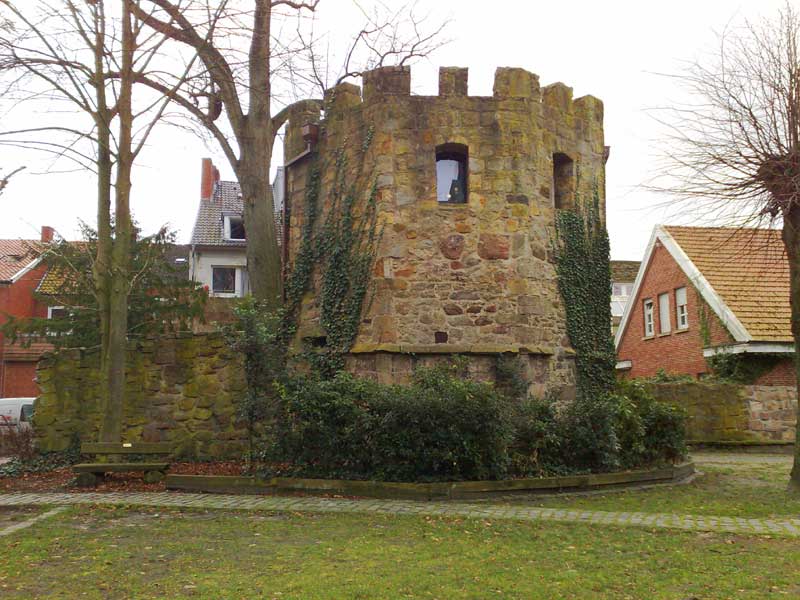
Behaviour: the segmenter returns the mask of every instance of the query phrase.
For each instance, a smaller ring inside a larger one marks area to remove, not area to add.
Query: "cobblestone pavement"
[[[794,456],[790,453],[777,453],[773,454],[713,451],[700,451],[692,453],[692,458],[697,466],[701,469],[703,464],[736,466],[739,465],[751,465],[766,464],[791,466]]]
[[[762,519],[719,516],[573,510],[519,506],[460,503],[386,500],[356,500],[333,498],[221,495],[161,492],[157,493],[118,493],[24,493],[0,494],[0,506],[108,504],[132,506],[148,506],[213,509],[276,511],[285,512],[402,514],[532,521],[575,522],[606,525],[730,533],[800,537],[800,519]]]

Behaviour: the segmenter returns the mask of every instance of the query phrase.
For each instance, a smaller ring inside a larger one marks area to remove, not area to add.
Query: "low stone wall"
[[[793,386],[780,386],[750,385],[743,388],[748,408],[748,430],[764,438],[779,441],[794,441],[796,436],[797,404],[797,389]]]
[[[494,381],[497,356],[519,356],[524,370],[523,374],[529,383],[529,392],[540,398],[551,392],[565,400],[575,399],[574,355],[538,349],[534,352],[513,347],[497,347],[493,352],[477,350],[466,346],[445,345],[415,346],[402,347],[386,344],[373,347],[356,346],[353,352],[346,357],[346,369],[355,375],[387,384],[406,384],[411,381],[414,370],[419,367],[430,367],[451,361],[457,356],[466,360],[469,378],[481,381]]]
[[[688,414],[688,440],[695,443],[744,442],[791,442],[795,441],[797,410],[797,396],[795,387],[783,386],[743,385],[714,382],[672,382],[648,384],[648,387],[659,400],[684,408]]]
[[[244,428],[236,420],[236,402],[245,392],[245,381],[240,359],[228,350],[223,337],[217,333],[203,334],[178,334],[153,340],[132,342],[129,351],[122,441],[170,442],[178,455],[202,459],[242,457],[246,438]],[[96,441],[99,427],[99,358],[98,351],[75,349],[45,355],[39,363],[37,377],[41,392],[35,406],[34,424],[39,446],[43,451],[64,450],[76,435],[81,441]]]

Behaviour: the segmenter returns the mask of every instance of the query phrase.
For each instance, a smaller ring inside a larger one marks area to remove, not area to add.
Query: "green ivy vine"
[[[366,300],[377,248],[382,232],[378,225],[377,212],[377,185],[372,184],[365,202],[359,202],[363,195],[364,156],[372,141],[373,131],[370,127],[360,148],[359,163],[353,171],[349,170],[349,159],[346,150],[347,142],[334,153],[334,177],[324,212],[324,220],[318,228],[321,167],[315,163],[310,171],[306,189],[305,214],[300,248],[286,286],[286,320],[284,335],[288,341],[295,335],[303,297],[312,286],[315,267],[320,274],[317,294],[320,312],[320,324],[324,332],[324,338],[306,343],[302,355],[321,376],[329,378],[344,368],[345,356],[352,346],[357,335]]]
[[[317,253],[314,243],[314,228],[317,218],[320,188],[320,168],[315,154],[311,159],[312,163],[307,179],[305,191],[304,206],[305,221],[302,228],[300,246],[291,272],[287,278],[284,289],[285,293],[284,314],[281,330],[281,342],[287,347],[297,331],[297,323],[303,297],[309,288],[313,271],[317,258]]]
[[[611,287],[608,235],[600,214],[599,194],[596,189],[591,202],[583,202],[578,199],[574,210],[562,210],[557,212],[555,253],[558,287],[565,304],[567,333],[576,353],[577,394],[579,399],[593,400],[609,394],[615,387],[615,352],[610,332],[611,317],[609,300]]]

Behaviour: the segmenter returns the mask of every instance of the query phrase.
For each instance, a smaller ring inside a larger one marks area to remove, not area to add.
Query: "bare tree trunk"
[[[798,352],[800,348],[800,206],[794,204],[790,210],[785,214],[784,219],[782,235],[787,254],[790,273],[792,332],[795,344],[795,351],[794,356],[797,381],[798,397],[800,397],[800,356]],[[791,473],[789,487],[800,492],[800,444],[796,439],[795,444],[794,466]],[[800,411],[798,411],[798,427],[796,427],[796,435],[800,433]]]
[[[110,147],[110,131],[107,125],[98,127],[98,150],[97,229],[97,252],[93,268],[93,277],[98,305],[100,332],[100,382],[99,391],[102,405],[110,395],[109,362],[109,327],[110,323],[109,306],[111,279],[111,257],[112,245],[110,211],[112,170],[112,161]]]
[[[236,174],[241,187],[244,206],[244,219],[247,231],[247,258],[251,293],[257,298],[264,301],[271,307],[279,307],[282,299],[281,257],[278,247],[274,218],[274,207],[272,191],[267,178],[263,177],[263,171],[267,169],[271,159],[267,150],[271,145],[264,143],[248,147],[243,147],[242,152],[246,159],[239,163]]]
[[[103,442],[121,442],[123,408],[125,393],[125,372],[127,348],[128,300],[130,283],[129,278],[129,269],[132,229],[130,210],[131,171],[133,159],[132,142],[132,94],[133,76],[132,65],[134,46],[130,10],[130,0],[122,0],[123,5],[122,24],[122,40],[119,96],[117,105],[119,124],[115,195],[115,231],[111,262],[111,284],[109,298],[109,352],[106,366],[109,386],[100,437]]]
[[[269,183],[269,173],[274,135],[270,110],[271,96],[271,73],[270,69],[272,0],[255,0],[253,30],[248,58],[249,84],[249,114],[245,117],[246,127],[238,137],[241,158],[235,166],[242,191],[244,206],[244,218],[248,241],[247,247],[248,269],[252,294],[270,306],[279,307],[282,299],[281,259],[277,244],[274,222],[274,207],[272,193]]]
[[[109,306],[111,279],[111,267],[112,240],[110,207],[111,203],[112,175],[111,117],[107,101],[105,86],[96,86],[97,112],[95,119],[98,133],[97,148],[97,168],[98,172],[97,191],[97,251],[93,269],[93,277],[98,305],[100,328],[100,382],[99,391],[102,405],[110,395],[109,347],[110,323]],[[94,72],[100,77],[104,72],[104,62],[103,50],[105,39],[105,20],[104,7],[101,3],[93,13],[95,38],[94,43]]]

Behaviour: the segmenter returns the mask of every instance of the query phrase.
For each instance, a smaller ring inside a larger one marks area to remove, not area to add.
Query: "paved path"
[[[789,453],[777,453],[773,454],[757,453],[710,451],[692,452],[692,458],[699,467],[703,464],[720,465],[720,464],[735,467],[744,465],[747,466],[756,466],[760,464],[780,465],[791,466],[793,459],[793,455]]]
[[[460,503],[383,500],[357,500],[308,497],[247,496],[235,495],[174,493],[169,492],[149,493],[26,493],[0,494],[0,506],[43,505],[108,504],[136,506],[182,507],[191,508],[278,511],[285,512],[404,514],[532,521],[577,522],[607,525],[765,535],[800,537],[800,519],[758,519],[718,516],[572,510],[519,506]]]

